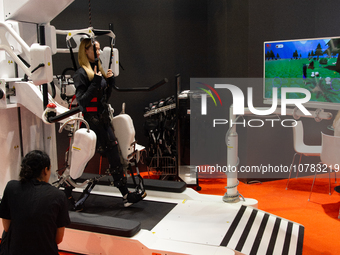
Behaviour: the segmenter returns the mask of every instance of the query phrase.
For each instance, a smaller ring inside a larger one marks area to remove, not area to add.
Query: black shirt
[[[36,180],[32,180],[25,183],[13,180],[8,182],[0,205],[0,217],[11,220],[10,228],[7,234],[8,236],[10,254],[27,255],[49,255],[58,254],[58,248],[55,241],[57,228],[64,227],[71,223],[69,219],[67,199],[63,191],[59,190],[48,183]]]

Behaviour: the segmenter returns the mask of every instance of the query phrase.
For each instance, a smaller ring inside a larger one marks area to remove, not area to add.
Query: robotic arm
[[[14,60],[22,69],[28,77],[30,77],[35,85],[39,85],[51,82],[53,78],[52,61],[52,55],[50,47],[46,46],[42,46],[34,42],[30,48],[25,42],[8,23],[0,22],[0,50],[5,50]],[[29,62],[27,63],[17,56],[22,53],[25,54]]]

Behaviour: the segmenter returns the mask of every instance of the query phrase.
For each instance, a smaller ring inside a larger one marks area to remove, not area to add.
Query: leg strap
[[[125,175],[123,170],[123,166],[121,165],[119,166],[110,168],[110,172],[113,178],[114,182],[114,186],[118,188],[120,188],[126,186],[127,182],[127,179]]]

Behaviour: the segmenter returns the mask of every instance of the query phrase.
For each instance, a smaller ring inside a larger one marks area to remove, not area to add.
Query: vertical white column
[[[231,203],[232,202],[239,202],[239,194],[237,189],[238,181],[237,177],[238,173],[237,174],[238,156],[238,135],[236,131],[236,125],[232,125],[236,122],[236,117],[233,113],[233,106],[230,106],[230,113],[229,122],[231,126],[229,131],[226,136],[227,154],[227,163],[228,171],[226,172],[227,176],[227,191],[223,197],[223,201]]]

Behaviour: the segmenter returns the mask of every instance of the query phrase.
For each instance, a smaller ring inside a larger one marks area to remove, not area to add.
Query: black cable
[[[97,66],[97,72],[99,72],[99,71],[98,60],[99,62],[98,56],[96,51],[97,51],[96,47],[96,43],[94,42],[96,42],[94,39],[93,44],[93,48],[95,63],[96,68]]]
[[[16,56],[27,66],[25,67],[28,67],[29,69],[30,65],[27,61],[26,61],[19,55]]]
[[[54,82],[53,79],[51,83],[50,83],[52,94],[52,95],[53,100],[56,96],[56,91]]]
[[[89,27],[92,27],[92,23],[91,10],[91,1],[89,0],[88,2],[89,16]]]
[[[115,90],[123,92],[139,92],[144,91],[142,92],[148,91],[152,91],[163,85],[169,81],[167,80],[169,79],[165,78],[162,80],[150,87],[143,87],[125,88],[120,88],[115,85],[113,87]]]
[[[110,57],[109,62],[108,69],[111,69],[112,61],[113,45],[113,41],[114,40],[110,39],[110,50],[111,48],[110,53]],[[110,29],[113,33],[113,25],[111,22],[109,25],[109,31]]]
[[[31,73],[33,73],[40,68],[45,66],[45,64],[44,63],[40,63],[37,67],[32,70]]]
[[[68,43],[69,52],[70,50],[71,59],[73,66],[74,70],[77,70],[78,69],[77,66],[74,55],[70,41]]]

